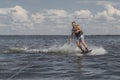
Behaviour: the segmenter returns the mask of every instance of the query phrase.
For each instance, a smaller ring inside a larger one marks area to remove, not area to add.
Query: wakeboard
[[[93,51],[91,50],[87,50],[89,51],[81,52],[83,54],[87,54]]]

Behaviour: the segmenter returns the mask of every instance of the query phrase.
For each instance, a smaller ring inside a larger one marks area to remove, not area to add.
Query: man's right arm
[[[73,30],[72,29],[69,41],[71,42],[72,39],[74,34]]]
[[[73,34],[75,33],[71,32],[71,34],[70,38],[72,39],[73,38]]]

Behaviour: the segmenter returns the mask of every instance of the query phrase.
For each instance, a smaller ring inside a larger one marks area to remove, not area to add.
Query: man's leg
[[[85,41],[86,40],[82,40],[82,44],[87,51],[88,49],[88,47]]]
[[[84,35],[81,35],[81,42],[85,49],[85,51],[88,51],[88,47],[84,39]]]
[[[85,51],[80,44],[80,41],[76,41],[76,45],[77,45],[80,50],[81,48],[82,53],[83,52]]]

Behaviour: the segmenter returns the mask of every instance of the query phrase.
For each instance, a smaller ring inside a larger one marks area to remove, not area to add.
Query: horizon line
[[[71,36],[69,35],[0,35],[1,36]],[[86,36],[117,36],[115,35],[120,36],[120,34],[101,34],[89,35],[86,34]]]

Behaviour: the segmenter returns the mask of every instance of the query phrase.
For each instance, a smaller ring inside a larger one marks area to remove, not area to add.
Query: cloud
[[[14,21],[21,21],[19,22],[25,21],[29,21],[28,16],[28,11],[27,11],[20,6],[16,5],[18,6],[13,7],[15,8],[7,9],[11,11],[9,13],[10,15]]]
[[[93,12],[88,9],[77,10],[72,12],[69,12],[63,9],[51,9],[43,10],[39,12],[30,13],[29,11],[25,9],[21,6],[17,5],[11,8],[0,8],[0,30],[1,28],[4,32],[4,29],[6,29],[5,31],[9,32],[13,32],[15,34],[19,33],[20,34],[24,33],[39,34],[68,34],[68,33],[72,27],[71,26],[71,21],[75,21],[79,24],[83,26],[86,26],[82,28],[87,32],[84,33],[91,32],[89,33],[93,34],[96,32],[93,31],[101,30],[97,33],[104,33],[106,30],[106,33],[109,33],[110,28],[119,29],[118,26],[119,28],[120,19],[119,21],[120,15],[120,10],[116,8],[112,5],[110,4],[106,4],[108,5],[104,5],[104,8],[106,8],[102,11],[96,13],[98,14],[91,13]],[[111,24],[117,27],[114,27],[109,24]],[[102,25],[103,23],[105,24],[104,26]],[[95,23],[96,21],[97,23],[97,24]],[[64,28],[64,32],[63,30]]]
[[[64,29],[71,29],[71,26],[70,28],[69,27],[67,27],[71,25],[71,21],[75,20],[75,21],[79,18],[85,18],[89,19],[93,17],[92,12],[88,10],[79,10],[72,12],[74,13],[69,13],[68,11],[60,9],[51,9],[47,10],[44,10],[40,12],[38,12],[34,14],[32,14],[32,20],[38,24],[41,24],[38,26],[46,26],[44,27],[39,28],[42,30],[44,30],[44,28],[48,29],[47,30],[47,32],[51,32],[51,31],[54,33],[56,33],[57,30],[59,30],[59,32],[62,32],[63,30]],[[56,32],[54,32],[52,31],[54,31]]]
[[[67,12],[65,10],[53,9],[49,9],[51,10],[46,10],[47,14],[51,16],[52,16],[65,17],[67,16]]]
[[[16,5],[15,7],[9,8],[0,8],[0,23],[1,21],[0,26],[3,27],[10,27],[5,29],[8,29],[14,31],[21,32],[19,33],[24,32],[28,30],[34,30],[36,27],[34,26],[38,25],[36,26],[40,25],[36,28],[42,29],[40,28],[39,28],[41,26],[45,25],[46,27],[47,25],[46,29],[50,27],[48,26],[53,26],[53,29],[59,28],[63,28],[59,26],[62,25],[66,24],[63,22],[67,22],[67,19],[66,21],[62,19],[65,19],[63,18],[67,17],[67,11],[60,9],[54,9],[44,10],[40,12],[32,13],[31,13],[22,7],[23,6]],[[64,25],[63,27],[65,27]]]
[[[5,9],[1,8],[0,10],[0,14],[4,15],[8,13],[7,9]]]
[[[105,5],[106,10],[102,11],[103,12],[99,12],[95,15],[95,19],[106,21],[116,21],[117,20],[118,21],[120,17],[120,10],[113,7],[112,5],[108,4],[109,5]]]
[[[111,5],[106,5],[107,12],[109,16],[112,16],[117,15],[115,16],[120,16],[120,10],[115,8]]]
[[[91,12],[92,11],[86,10],[78,10],[80,11],[75,11],[74,14],[75,17],[80,18],[92,18],[93,16]]]
[[[49,10],[44,10],[38,13],[41,14],[44,18],[44,22],[41,24],[53,26],[57,25],[64,25],[69,14],[68,13],[66,10],[58,9],[47,9]],[[59,26],[55,26],[57,27]]]
[[[8,26],[12,28],[10,29],[13,30],[20,32],[24,30],[33,29],[33,25],[29,16],[29,12],[26,10],[21,7],[23,6],[16,5],[15,7],[9,8],[0,8],[0,15],[1,19],[0,19],[2,22],[0,24],[1,24],[8,27]]]
[[[103,21],[109,21],[114,20],[114,17],[110,16],[109,16],[107,11],[102,11],[104,12],[100,12],[95,15],[95,19],[105,22]]]
[[[15,7],[9,8],[4,8],[0,9],[0,17],[2,18],[1,20],[0,18],[1,22],[0,24],[5,26],[6,24],[7,28],[9,26],[11,30],[17,31],[20,32],[37,28],[42,30],[43,29],[44,31],[44,27],[40,28],[42,26],[46,26],[46,30],[48,28],[49,30],[47,31],[54,31],[52,30],[56,31],[57,29],[62,30],[64,27],[64,29],[68,29],[68,27],[66,27],[72,23],[70,22],[77,19],[75,18],[90,18],[92,17],[92,13],[88,10],[79,10],[72,12],[74,13],[69,13],[65,10],[59,9],[47,9],[40,12],[31,13],[22,7],[23,6],[16,5]],[[38,26],[40,27],[35,27]]]
[[[11,8],[0,8],[0,15],[5,15],[10,16],[13,20],[17,21],[15,20],[20,21],[27,21],[28,19],[28,11],[27,11],[20,6],[16,5],[15,7]]]
[[[39,13],[35,13],[34,15],[33,13],[31,17],[35,24],[36,23],[40,23],[44,22],[45,16],[43,14]]]

